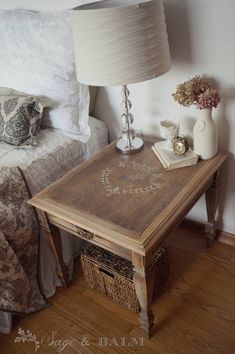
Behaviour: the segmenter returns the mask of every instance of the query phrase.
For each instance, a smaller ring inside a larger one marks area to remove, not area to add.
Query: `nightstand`
[[[215,236],[215,215],[217,203],[218,172],[227,155],[219,154],[214,158],[206,161],[199,161],[196,165],[167,172],[151,150],[153,143],[151,139],[145,138],[145,147],[142,151],[131,155],[121,155],[116,150],[114,142],[90,160],[77,167],[30,200],[30,204],[37,208],[44,234],[49,239],[54,250],[58,265],[60,278],[65,286],[69,285],[67,270],[63,260],[59,228],[66,230],[78,237],[131,261],[134,269],[134,279],[135,289],[141,309],[139,314],[140,326],[149,337],[153,324],[154,316],[151,310],[151,306],[153,286],[153,277],[151,273],[151,267],[152,255],[167,237],[178,225],[204,192],[206,193],[208,220],[206,227],[206,236],[208,241],[213,241]]]

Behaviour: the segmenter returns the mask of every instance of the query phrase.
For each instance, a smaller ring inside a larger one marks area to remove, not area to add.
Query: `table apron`
[[[96,234],[90,233],[92,236],[88,240],[86,237],[82,237],[77,230],[77,226],[56,216],[47,213],[48,219],[51,224],[56,226],[60,229],[62,229],[79,238],[85,240],[90,243],[101,247],[111,252],[128,260],[132,260],[132,253],[138,253],[144,255],[148,253],[153,253],[161,244],[168,236],[172,231],[174,231],[205,191],[210,187],[214,180],[213,176],[197,193],[192,200],[182,207],[177,209],[171,216],[164,220],[158,229],[152,232],[152,237],[150,234],[149,242],[143,246],[142,251],[139,250],[126,243],[125,247],[103,237]],[[112,232],[110,229],[110,233]]]
[[[166,221],[164,220],[161,226],[159,231],[154,231],[153,234],[154,235],[149,242],[145,246],[146,253],[148,252],[152,253],[155,249],[161,245],[161,244],[170,234],[172,232],[176,229],[203,194],[208,190],[213,183],[214,181],[214,175],[200,190],[196,195],[187,205],[177,209]]]
[[[81,239],[105,249],[115,254],[128,260],[132,260],[132,250],[123,247],[117,244],[99,236],[99,235],[94,234],[94,237],[91,239],[87,239],[79,235],[76,229],[76,226],[71,223],[70,223],[52,215],[48,214],[47,214],[49,222],[53,225],[58,227],[58,228],[68,232],[69,233]]]

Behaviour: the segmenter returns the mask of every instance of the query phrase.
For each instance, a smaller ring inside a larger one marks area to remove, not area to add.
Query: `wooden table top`
[[[122,155],[116,151],[115,144],[111,144],[90,160],[83,163],[30,200],[30,204],[50,214],[108,238],[111,233],[113,238],[117,237],[132,243],[146,245],[157,231],[160,236],[164,231],[165,225],[189,208],[201,191],[211,179],[227,156],[219,153],[215,158],[205,161],[199,161],[196,165],[169,171],[165,170],[151,149],[153,141],[145,138],[145,148],[139,153],[128,155]]]

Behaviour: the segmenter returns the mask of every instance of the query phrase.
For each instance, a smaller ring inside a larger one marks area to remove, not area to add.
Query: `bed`
[[[89,115],[89,96],[88,87],[77,82],[71,29],[68,10],[56,11],[87,2],[82,0],[60,3],[56,9],[53,1],[41,6],[40,10],[48,10],[52,12],[24,10],[33,6],[32,2],[21,0],[17,4],[22,10],[12,10],[11,1],[0,5],[0,44],[3,49],[0,58],[0,252],[0,332],[7,333],[11,331],[13,314],[27,314],[41,309],[47,306],[47,298],[55,293],[56,286],[61,286],[57,276],[55,261],[45,240],[41,237],[37,213],[26,203],[29,198],[63,175],[76,165],[90,158],[108,143],[108,133],[104,123]],[[20,130],[26,118],[14,111],[14,104],[8,104],[16,101],[16,93],[22,100],[26,95],[35,97],[43,107],[43,112],[36,104],[33,110],[40,112],[40,118],[29,126],[30,139],[21,147],[21,143],[16,146],[7,144],[6,135],[7,125],[13,118],[14,122],[8,130],[11,134],[15,127]],[[65,264],[68,264],[71,276],[73,269],[73,258],[80,253],[81,242],[72,236],[66,238],[61,230]],[[6,99],[2,96],[7,88],[7,110],[4,109]],[[37,141],[32,137],[37,129]],[[6,119],[9,112],[8,122]]]
[[[0,172],[7,168],[11,175],[15,175],[15,168],[20,169],[20,173],[13,178],[20,177],[22,184],[17,191],[13,188],[15,192],[24,194],[21,196],[18,195],[18,200],[24,200],[38,192],[57,179],[62,176],[72,168],[85,160],[90,158],[108,143],[108,134],[107,129],[104,123],[90,116],[89,123],[91,134],[87,143],[80,142],[62,134],[59,131],[50,129],[42,129],[39,143],[37,147],[14,147],[2,142],[0,144]],[[19,296],[32,297],[32,291],[35,286],[35,271],[27,277],[23,277],[20,272],[15,270],[20,267],[16,259],[11,260],[11,269],[6,267],[6,281],[1,283],[9,289],[1,294],[1,309],[4,305],[6,310],[13,313],[29,313],[47,306],[44,297],[51,297],[55,292],[56,287],[61,285],[58,279],[56,269],[56,264],[48,246],[44,239],[37,236],[39,231],[37,222],[34,222],[32,227],[31,220],[29,225],[24,225],[23,230],[19,231],[18,237],[29,229],[34,233],[29,235],[30,238],[34,237],[34,246],[26,252],[31,253],[31,257],[36,256],[37,248],[37,241],[40,239],[39,287],[35,296],[36,300],[31,303],[19,304]],[[70,272],[72,275],[73,267],[73,258],[80,253],[81,242],[73,236],[66,237],[62,231],[62,239],[65,262],[69,267]],[[11,255],[12,235],[16,235],[18,231],[15,231],[22,219],[21,215],[17,216],[9,213],[6,216],[8,223],[6,226],[2,221],[2,228],[6,236],[5,243],[9,240],[9,242],[0,248],[4,254]],[[12,318],[11,313],[0,311],[0,332],[7,333],[11,330]],[[33,278],[28,293],[25,289],[24,282],[31,277]],[[6,210],[9,205],[9,195],[4,206],[2,199],[0,203],[2,209]],[[29,260],[24,262],[26,269],[29,262],[28,266],[32,271],[32,265]],[[9,281],[9,277],[17,278],[15,282]],[[13,243],[13,251],[20,246]],[[18,204],[14,202],[12,208],[18,208]],[[7,184],[9,184],[9,175],[6,173]],[[29,195],[25,195],[24,184]],[[8,301],[9,294],[14,294]],[[26,210],[19,210],[19,214]],[[18,291],[22,285],[22,292]],[[19,180],[16,185],[20,185]],[[9,227],[9,222],[13,227]],[[18,294],[15,294],[17,288]],[[20,255],[22,251],[18,251]],[[38,266],[34,263],[34,267]]]

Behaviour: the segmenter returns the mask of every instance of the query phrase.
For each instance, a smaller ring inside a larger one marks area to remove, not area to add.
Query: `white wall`
[[[221,86],[221,92],[223,97],[222,104],[213,112],[219,132],[219,144],[220,150],[229,153],[229,158],[222,171],[219,212],[218,216],[220,228],[231,233],[235,233],[235,68],[235,0],[165,0],[165,9],[172,61],[172,70],[163,76],[147,82],[130,86],[133,107],[132,111],[135,116],[135,127],[147,134],[159,135],[159,121],[163,116],[178,119],[181,124],[181,132],[192,136],[192,129],[198,114],[197,109],[180,107],[171,96],[177,84],[197,74],[204,74],[217,79]],[[107,123],[110,129],[111,140],[119,136],[121,127],[119,117],[121,113],[120,98],[120,86],[111,88],[99,89],[95,110],[95,114]],[[204,202],[202,198],[190,213],[190,217],[196,220],[204,221],[206,216]]]

